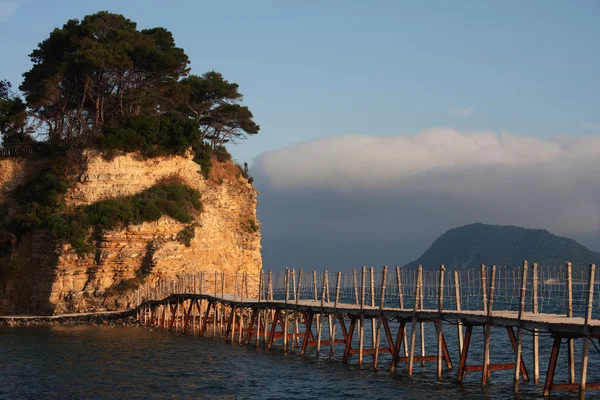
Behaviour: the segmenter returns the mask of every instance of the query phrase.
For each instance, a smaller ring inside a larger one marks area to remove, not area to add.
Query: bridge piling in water
[[[143,324],[165,330],[224,339],[228,342],[262,345],[267,349],[280,348],[306,355],[309,347],[314,348],[316,358],[328,353],[329,359],[338,359],[347,364],[354,355],[360,368],[365,368],[364,355],[371,355],[374,369],[389,366],[391,373],[397,373],[399,361],[404,363],[408,375],[414,374],[414,363],[436,362],[436,377],[444,380],[444,364],[449,371],[453,366],[443,327],[446,322],[457,326],[455,346],[459,359],[456,380],[461,384],[468,372],[481,371],[481,386],[487,385],[491,371],[512,370],[512,391],[518,393],[521,382],[529,382],[529,375],[522,353],[531,347],[532,384],[540,381],[539,364],[540,360],[539,333],[548,333],[554,336],[542,393],[546,396],[557,390],[578,390],[582,399],[587,390],[600,389],[600,384],[587,382],[590,339],[600,339],[600,321],[593,318],[596,272],[594,264],[589,266],[586,279],[578,280],[578,288],[585,284],[580,309],[585,314],[580,317],[574,316],[573,268],[570,263],[565,264],[563,281],[543,275],[540,281],[539,266],[533,262],[530,275],[526,261],[519,270],[510,271],[492,266],[489,272],[483,264],[478,271],[453,271],[448,274],[443,264],[437,271],[425,270],[420,266],[414,271],[395,268],[395,285],[386,266],[380,273],[363,265],[359,284],[356,270],[346,273],[338,272],[331,288],[327,270],[317,280],[317,271],[303,275],[302,270],[287,269],[284,273],[262,272],[254,276],[244,271],[232,276],[215,272],[213,283],[206,280],[211,274],[183,276],[176,281],[160,280],[142,285],[134,295],[137,319]],[[491,346],[499,328],[506,332],[514,355],[513,363],[493,364],[490,359],[498,356]],[[544,291],[552,285],[563,285],[553,290],[564,295],[566,313],[562,315],[540,312],[548,298]],[[568,358],[568,383],[553,383],[562,340],[567,340]],[[481,365],[469,365],[469,352],[473,339],[473,330],[480,327],[483,333],[483,353]],[[580,382],[576,382],[574,358],[574,341],[582,338]],[[425,341],[431,337],[436,347],[435,355],[425,355]],[[523,335],[531,331],[533,341],[524,348]],[[435,330],[428,337],[424,334],[424,326],[430,322]],[[517,310],[512,307],[514,297],[518,297]],[[410,343],[405,339],[410,324]],[[342,338],[335,338],[339,328]],[[417,330],[421,337],[417,344]]]

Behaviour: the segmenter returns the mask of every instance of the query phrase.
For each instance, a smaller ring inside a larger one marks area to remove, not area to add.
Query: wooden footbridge
[[[383,268],[381,272],[363,267],[361,271],[337,272],[330,283],[327,271],[303,275],[302,270],[254,275],[243,273],[227,276],[220,272],[181,276],[177,280],[148,282],[136,292],[137,317],[143,324],[167,330],[222,338],[229,342],[251,344],[269,349],[280,345],[284,351],[298,352],[303,355],[314,351],[317,357],[340,355],[345,364],[354,359],[362,367],[366,366],[365,355],[375,369],[386,367],[394,374],[402,362],[409,376],[417,363],[436,362],[438,380],[448,376],[443,370],[455,369],[457,382],[462,383],[467,373],[480,372],[482,387],[487,384],[491,371],[512,370],[512,391],[518,394],[520,382],[540,382],[540,357],[548,360],[543,391],[545,397],[558,390],[578,391],[583,399],[587,390],[600,389],[600,383],[587,383],[588,362],[590,343],[600,338],[600,320],[593,318],[596,275],[595,266],[576,268],[569,263],[558,268],[540,268],[534,263],[531,269],[525,261],[521,267],[511,268],[482,267],[476,270],[449,272],[442,266],[437,270],[407,270]],[[491,363],[492,326],[495,332],[505,331],[512,347],[512,363],[497,364]],[[469,350],[473,347],[472,336],[475,328],[483,331],[482,356],[477,364],[469,364]],[[561,367],[568,371],[568,382],[554,383],[560,349],[565,343],[569,364]],[[539,357],[539,338],[540,334],[553,335],[551,354]],[[427,324],[433,325],[435,354],[427,356],[424,331]],[[455,358],[450,353],[444,326],[456,329],[457,348]],[[532,365],[525,365],[523,340],[531,336]],[[578,338],[581,345],[578,382],[576,378],[575,345]],[[416,349],[418,331],[420,348]]]

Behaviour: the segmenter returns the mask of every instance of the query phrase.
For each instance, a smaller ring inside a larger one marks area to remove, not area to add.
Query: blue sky
[[[21,73],[30,68],[28,54],[51,30],[67,21],[103,9],[122,14],[137,22],[140,28],[163,26],[172,31],[177,42],[190,55],[192,71],[199,74],[212,69],[222,72],[227,78],[240,84],[245,100],[262,129],[259,136],[230,149],[239,161],[250,161],[261,152],[320,137],[345,134],[384,135],[415,133],[427,128],[448,127],[460,130],[504,132],[541,137],[600,133],[600,1],[575,1],[340,1],[142,1],[0,0],[0,53],[2,57],[0,76],[18,85]]]

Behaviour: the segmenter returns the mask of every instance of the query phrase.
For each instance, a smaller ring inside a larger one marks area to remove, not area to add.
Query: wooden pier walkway
[[[160,282],[152,288],[148,285],[138,291],[137,318],[144,324],[168,330],[220,337],[228,341],[266,347],[282,346],[283,351],[294,351],[304,355],[309,347],[316,350],[317,357],[327,354],[331,359],[337,350],[347,364],[354,356],[362,368],[366,354],[376,370],[384,363],[394,373],[402,362],[411,376],[415,363],[436,362],[437,376],[441,380],[443,370],[456,369],[456,381],[461,383],[468,372],[481,371],[481,386],[487,385],[491,370],[513,370],[512,391],[518,394],[520,382],[532,380],[537,384],[540,377],[540,360],[538,336],[542,332],[554,336],[552,351],[549,355],[543,392],[546,397],[556,390],[577,390],[583,399],[587,390],[600,389],[600,384],[587,382],[588,353],[590,341],[600,339],[600,320],[592,318],[596,267],[591,264],[587,270],[588,279],[584,290],[574,291],[571,264],[565,264],[564,290],[566,309],[564,314],[539,313],[540,288],[537,265],[533,264],[530,277],[527,261],[514,275],[506,274],[506,280],[518,281],[516,289],[506,285],[498,276],[495,266],[478,271],[480,310],[462,310],[461,305],[467,298],[461,293],[459,273],[449,274],[442,265],[437,273],[436,290],[424,283],[424,270],[420,266],[414,273],[414,283],[403,282],[400,268],[396,268],[395,280],[385,266],[379,275],[380,281],[376,283],[374,270],[363,267],[359,282],[357,270],[345,281],[339,271],[331,289],[327,270],[318,279],[315,271],[304,280],[301,272],[286,270],[279,285],[271,272],[252,278],[243,273],[229,279],[220,273],[183,277],[166,285]],[[491,327],[506,331],[513,350],[513,363],[497,364],[490,362]],[[478,365],[468,365],[468,356],[474,327],[483,330],[483,358]],[[563,341],[568,353],[568,382],[554,383],[554,377]],[[449,323],[457,329],[458,351],[453,360],[448,348],[443,326]],[[499,299],[504,291],[518,290],[517,309],[502,309]],[[533,365],[526,365],[523,356],[524,331],[533,334]],[[426,355],[424,327],[429,323],[435,328],[434,355]],[[584,316],[573,316],[573,293],[583,293],[585,297]],[[580,339],[582,356],[577,383],[575,372],[575,339]],[[445,308],[451,291],[453,308]],[[420,349],[416,349],[416,332],[420,333]],[[454,278],[453,285],[448,285],[448,275]],[[339,295],[341,291],[351,294],[350,298]],[[354,283],[351,287],[344,287],[344,281]],[[371,332],[368,340],[365,330]],[[412,300],[404,294],[410,292]],[[398,307],[391,306],[396,300]]]

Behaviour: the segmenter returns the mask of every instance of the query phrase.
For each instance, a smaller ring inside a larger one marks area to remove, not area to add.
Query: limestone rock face
[[[37,158],[27,158],[7,157],[5,158],[0,158],[0,205],[2,205],[10,196],[13,190],[20,184],[26,181],[37,171],[41,168],[45,160]]]
[[[230,164],[212,167],[230,171],[225,178],[211,175],[211,179],[204,179],[200,172],[200,166],[192,161],[192,155],[146,159],[134,154],[121,155],[109,160],[89,150],[86,155],[86,168],[65,196],[67,205],[87,205],[104,199],[133,195],[153,186],[162,179],[174,175],[183,179],[187,185],[200,191],[204,210],[196,217],[195,235],[188,247],[178,241],[176,236],[186,225],[165,216],[158,221],[129,226],[122,230],[104,232],[95,242],[96,252],[79,257],[69,244],[54,243],[48,232],[36,231],[22,237],[11,263],[11,269],[27,273],[13,274],[20,279],[5,279],[4,288],[0,288],[0,313],[15,312],[59,313],[124,309],[130,307],[133,301],[131,290],[114,290],[121,282],[134,279],[141,270],[146,271],[142,285],[151,286],[159,279],[168,279],[187,274],[223,272],[231,276],[240,271],[256,277],[260,272],[262,263],[260,233],[247,228],[249,219],[256,221],[257,191],[242,177],[232,173],[234,166]],[[5,170],[4,160],[0,160],[0,196],[8,196],[11,189],[26,178],[21,165],[16,164]]]

